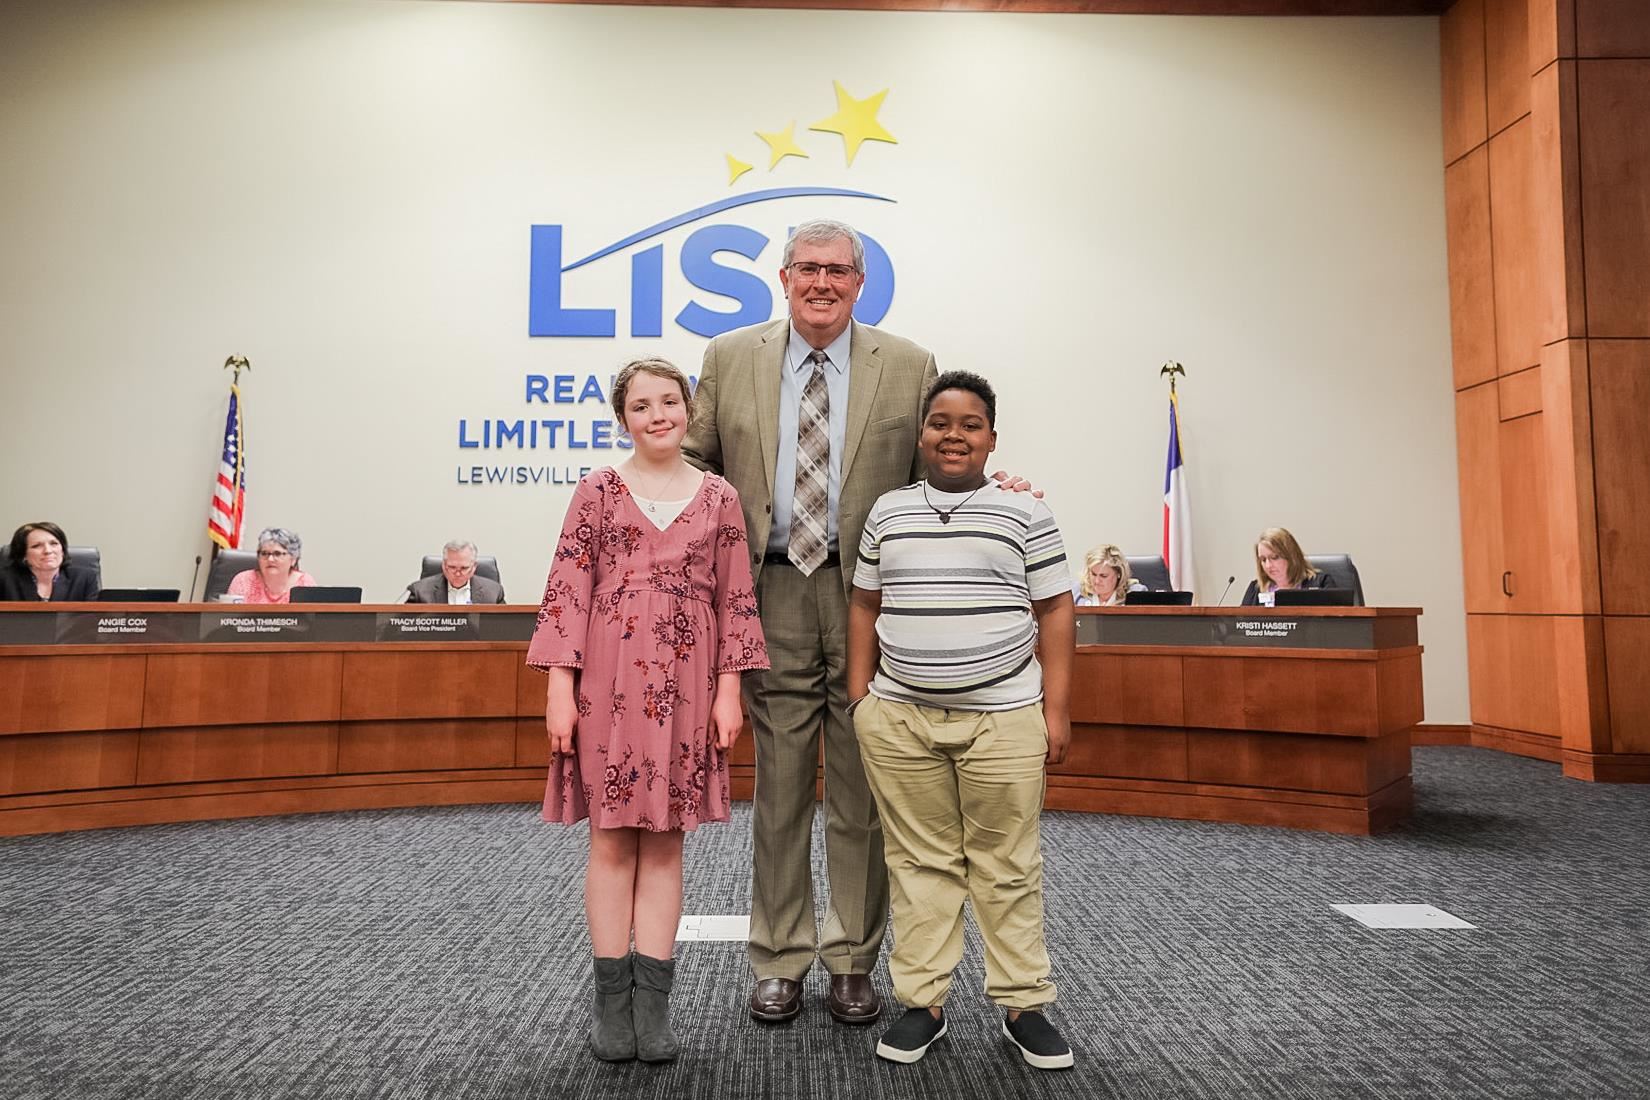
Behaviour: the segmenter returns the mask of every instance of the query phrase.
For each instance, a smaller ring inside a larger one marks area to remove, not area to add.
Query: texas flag
[[[1168,448],[1164,489],[1163,533],[1162,556],[1167,566],[1172,588],[1179,591],[1192,591],[1195,583],[1195,569],[1190,508],[1178,421],[1178,396],[1171,390],[1169,402]]]

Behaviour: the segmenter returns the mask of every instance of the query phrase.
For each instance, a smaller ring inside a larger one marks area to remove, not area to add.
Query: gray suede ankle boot
[[[615,958],[594,957],[595,990],[594,1023],[590,1035],[590,1046],[596,1057],[604,1061],[614,1062],[633,1060],[637,1054],[637,1044],[632,1015],[633,968],[631,955]]]
[[[670,1062],[678,1056],[679,1044],[670,1025],[668,999],[673,983],[674,959],[659,960],[638,953],[634,954],[634,972],[635,984],[633,1010],[636,1056],[644,1062]]]

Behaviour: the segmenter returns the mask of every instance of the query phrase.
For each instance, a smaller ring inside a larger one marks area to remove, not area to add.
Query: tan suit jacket
[[[683,451],[693,464],[728,478],[740,495],[752,557],[753,575],[759,574],[770,538],[778,441],[780,382],[791,324],[788,317],[724,333],[707,345],[695,399],[695,414]],[[849,394],[837,522],[843,581],[851,596],[853,569],[865,520],[879,495],[922,478],[923,468],[917,449],[923,400],[938,374],[933,354],[909,340],[853,321],[851,334]]]

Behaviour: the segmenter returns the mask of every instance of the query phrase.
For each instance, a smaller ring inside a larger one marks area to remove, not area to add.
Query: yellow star
[[[810,130],[839,133],[846,146],[847,164],[851,164],[862,142],[871,140],[897,144],[897,139],[879,124],[875,116],[888,92],[887,88],[861,101],[850,96],[838,82],[833,81],[837,100],[837,113],[810,126]]]
[[[770,147],[770,172],[785,156],[795,156],[805,158],[809,156],[794,140],[794,121],[782,131],[771,133],[757,131],[756,135]]]
[[[754,168],[751,164],[740,161],[730,154],[725,154],[727,164],[729,172],[728,185],[730,186],[741,176]]]

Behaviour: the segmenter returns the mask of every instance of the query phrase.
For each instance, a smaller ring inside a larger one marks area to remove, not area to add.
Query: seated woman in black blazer
[[[1248,606],[1262,605],[1273,606],[1275,591],[1280,588],[1326,588],[1337,587],[1329,574],[1318,571],[1308,564],[1298,542],[1286,528],[1269,528],[1262,532],[1255,546],[1256,580],[1250,582],[1241,603]]]
[[[99,589],[95,575],[91,570],[73,566],[69,560],[67,539],[60,527],[48,522],[23,524],[14,534],[9,545],[9,561],[6,568],[0,571],[0,601],[64,602],[96,599]]]

